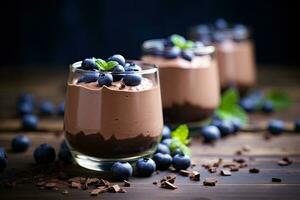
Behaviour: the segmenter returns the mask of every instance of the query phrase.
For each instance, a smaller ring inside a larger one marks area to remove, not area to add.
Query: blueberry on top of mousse
[[[125,59],[122,55],[118,54],[116,54],[112,56],[107,59],[107,61],[115,61],[119,63],[120,65],[125,66]]]
[[[138,74],[128,74],[124,76],[123,79],[124,84],[128,86],[135,86],[140,85],[140,84],[142,80],[142,76]]]
[[[228,26],[228,24],[226,20],[222,18],[218,18],[215,22],[215,25],[216,29],[226,29]]]
[[[138,65],[134,63],[126,63],[124,68],[126,72],[137,72],[142,71],[142,68]]]
[[[125,75],[120,75],[125,72],[125,70],[123,66],[119,64],[117,65],[116,65],[112,71],[113,80],[114,82],[116,81],[120,81],[124,76]]]
[[[266,113],[270,113],[274,112],[274,106],[272,102],[270,101],[264,101],[263,105],[262,106],[262,111]]]
[[[95,60],[94,58],[87,58],[83,60],[81,64],[81,67],[79,68],[86,70],[98,70],[98,66],[96,65]]]
[[[111,74],[107,73],[101,73],[99,76],[98,81],[98,85],[101,86],[111,86],[113,81],[113,78]]]
[[[81,82],[85,83],[97,82],[95,81],[97,81],[99,77],[99,73],[93,72],[89,73],[87,73],[78,79],[77,83],[83,83]]]

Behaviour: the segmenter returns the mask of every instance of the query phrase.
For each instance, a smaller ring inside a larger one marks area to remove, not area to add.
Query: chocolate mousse
[[[145,54],[142,58],[143,61],[156,64],[159,68],[160,81],[162,94],[163,113],[165,122],[170,123],[175,123],[198,122],[209,118],[218,106],[220,98],[218,72],[215,60],[212,55],[213,51],[213,47],[204,47],[200,47],[202,52],[195,53],[191,60],[188,60],[181,56],[177,56],[173,58],[169,58],[164,56],[152,54]],[[206,52],[202,50],[210,50],[210,52]]]
[[[249,29],[245,26],[241,24],[236,24],[230,27],[228,26],[226,20],[220,19],[216,21],[214,26],[203,25],[199,25],[191,28],[189,36],[195,41],[202,41],[206,43],[210,43],[214,45],[216,49],[216,56],[218,64],[220,80],[221,84],[222,90],[224,90],[230,87],[234,87],[238,89],[242,94],[246,93],[249,89],[255,86],[256,80],[256,71],[254,50],[254,46],[253,41],[249,39],[250,37],[250,33]]]
[[[66,138],[73,152],[101,159],[122,159],[151,154],[154,150],[160,138],[163,125],[160,88],[154,77],[151,78],[151,74],[147,74],[147,70],[141,70],[139,75],[135,78],[129,77],[133,75],[131,70],[134,68],[126,64],[125,69],[129,71],[126,75],[118,73],[118,79],[123,79],[116,81],[110,81],[110,77],[116,77],[113,73],[105,78],[105,75],[100,75],[98,81],[77,81],[81,78],[75,75],[68,83],[67,92],[67,99],[64,123]],[[76,63],[72,65],[76,72],[76,67],[81,63]],[[151,69],[155,71],[156,67]],[[100,82],[103,84],[101,87]],[[104,73],[109,74],[109,72]]]

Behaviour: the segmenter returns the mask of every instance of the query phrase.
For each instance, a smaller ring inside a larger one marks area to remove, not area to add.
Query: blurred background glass
[[[173,33],[181,34],[186,36],[189,27],[203,23],[212,22],[217,18],[221,17],[233,23],[243,23],[251,27],[253,31],[253,37],[256,47],[256,57],[259,64],[267,65],[272,64],[291,66],[299,65],[297,46],[299,31],[297,20],[297,7],[288,1],[263,1],[257,0],[247,1],[229,0],[225,1],[217,0],[154,0],[148,1],[128,0],[124,1],[110,0],[46,0],[40,1],[36,0],[22,1],[4,1],[1,6],[1,68],[16,66],[33,66],[38,68],[50,66],[55,67],[63,66],[90,56],[107,57],[117,52],[123,54],[126,58],[135,59],[140,57],[141,53],[140,45],[147,39],[165,37]]]

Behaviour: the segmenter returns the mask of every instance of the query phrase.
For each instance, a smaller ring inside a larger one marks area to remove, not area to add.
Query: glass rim
[[[190,51],[195,51],[193,52],[197,54],[195,55],[206,55],[213,54],[215,51],[215,47],[212,45],[204,45],[203,43],[203,46],[193,47],[195,48],[189,48],[185,50]],[[161,46],[159,50],[163,51],[164,50],[163,43],[164,39],[163,38],[159,38],[157,39],[153,39],[147,40],[142,43],[142,49],[143,51],[147,51],[147,50],[151,49],[151,42],[152,44],[154,43],[161,44]]]
[[[103,71],[99,70],[91,71],[92,70],[79,69],[81,66],[82,61],[78,61],[71,64],[70,65],[70,69],[72,72],[87,73],[92,73],[94,72],[108,74],[120,75],[137,74],[142,75],[149,74],[153,74],[156,72],[158,72],[158,67],[154,64],[146,62],[139,60],[126,60],[126,63],[133,63],[139,65],[142,69],[141,71],[137,71],[129,72],[131,71],[120,73],[112,73],[112,71]],[[143,67],[147,66],[149,68],[145,69]]]

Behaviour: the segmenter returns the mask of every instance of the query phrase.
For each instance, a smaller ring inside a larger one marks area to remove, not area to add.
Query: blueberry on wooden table
[[[160,170],[165,170],[169,168],[171,166],[172,162],[172,157],[168,154],[156,153],[155,155],[154,153],[153,160],[154,160],[156,164],[156,168]]]
[[[208,142],[207,143],[215,141],[220,139],[221,138],[221,134],[219,130],[216,126],[208,125],[210,126],[206,126],[201,129],[201,135],[203,136],[204,140],[204,142]]]
[[[27,136],[23,135],[18,135],[14,137],[11,142],[11,147],[13,152],[25,152],[29,147],[31,143],[31,141]]]
[[[38,123],[38,119],[37,116],[30,114],[28,115],[24,115],[21,120],[22,124],[22,128],[25,130],[36,130],[37,128]]]
[[[64,114],[65,107],[65,103],[63,102],[61,102],[57,107],[57,113],[59,116],[63,116]]]
[[[7,157],[6,153],[4,149],[0,147],[0,172],[1,172],[6,168],[7,164]]]
[[[218,128],[220,132],[222,137],[224,137],[233,133],[234,132],[234,128],[232,122],[227,120],[222,121],[219,125],[218,123],[217,127]]]
[[[55,151],[55,150],[51,145],[47,144],[41,144],[35,149],[33,155],[36,162],[36,163],[41,164],[46,164],[54,162],[56,156]]]
[[[40,114],[44,116],[49,116],[53,114],[55,109],[54,110],[54,106],[53,103],[52,103],[48,101],[42,101],[41,103],[40,101],[39,110]]]
[[[167,138],[171,138],[171,130],[168,126],[164,125],[162,132],[162,140]]]
[[[269,120],[268,127],[269,128],[267,128],[270,133],[274,135],[278,135],[282,133],[284,130],[284,122],[282,120],[274,119],[270,121]]]
[[[166,144],[159,143],[157,146],[156,154],[157,153],[170,154],[170,151],[169,146],[165,145]]]
[[[131,165],[127,162],[121,161],[122,162],[118,162],[114,163],[111,169],[113,175],[115,179],[120,180],[118,181],[128,180],[128,179],[132,174],[133,170]]]
[[[148,158],[143,158],[139,159],[136,163],[135,168],[138,176],[145,177],[147,177],[151,176],[156,169],[156,165],[154,161],[152,159]]]
[[[294,124],[294,131],[296,132],[300,132],[300,119],[297,119]]]
[[[185,155],[182,155],[178,154],[174,156],[172,161],[172,165],[177,171],[181,170],[185,170],[186,169],[191,165],[191,161],[190,157],[189,157]]]

